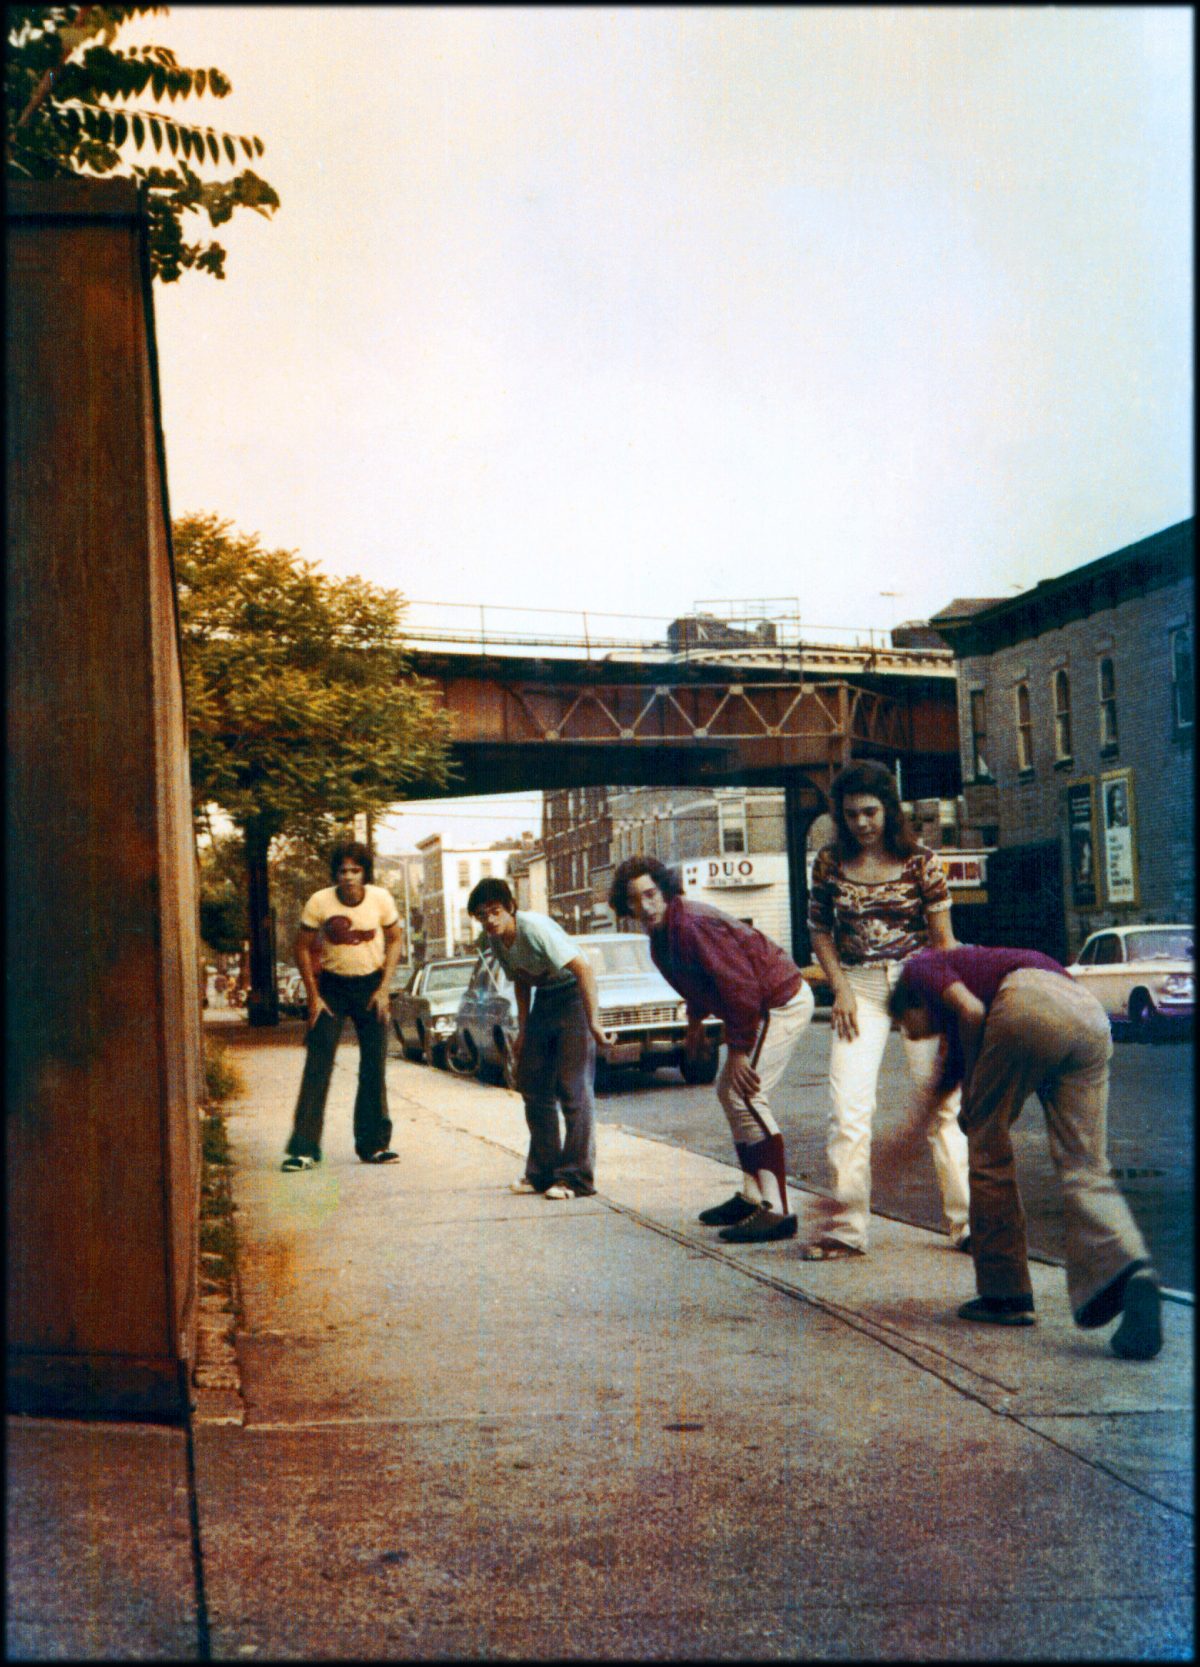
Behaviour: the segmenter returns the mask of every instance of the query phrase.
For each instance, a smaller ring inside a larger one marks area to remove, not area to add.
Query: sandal
[[[801,1259],[808,1261],[831,1261],[865,1256],[865,1252],[835,1239],[823,1237],[806,1243],[800,1248]]]

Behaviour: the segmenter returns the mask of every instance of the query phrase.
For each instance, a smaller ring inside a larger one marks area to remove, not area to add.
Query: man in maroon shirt
[[[676,872],[653,858],[630,857],[614,873],[608,901],[619,919],[632,916],[648,929],[652,957],[665,978],[686,999],[688,1016],[687,1051],[694,1058],[703,1046],[702,1020],[712,1013],[724,1021],[727,1055],[716,1092],[728,1119],[743,1176],[743,1189],[721,1205],[700,1212],[701,1223],[723,1227],[719,1237],[732,1243],[754,1243],[794,1237],[798,1218],[788,1209],[785,1144],[767,1101],[813,1013],[814,999],[797,965],[763,933],[711,907],[685,899]]]
[[[1122,1316],[1110,1346],[1121,1358],[1150,1359],[1162,1347],[1161,1292],[1144,1241],[1112,1176],[1106,1155],[1106,1116],[1112,1043],[1108,1020],[1100,1004],[1050,957],[1030,950],[964,946],[918,951],[906,961],[889,1003],[893,1015],[910,1038],[945,1035],[947,1044],[942,1087],[963,1083],[960,1123],[968,1139],[970,1174],[970,1241],[979,1295],[957,1311],[965,1319],[1008,1325],[1034,1324],[1025,1219],[1016,1177],[1010,1128],[1030,1094],[1037,1093],[1045,1110],[1051,1155],[1063,1189],[1068,1293],[1077,1325],[1091,1330]]]

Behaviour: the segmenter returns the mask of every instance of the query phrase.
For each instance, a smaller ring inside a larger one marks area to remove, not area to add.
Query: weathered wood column
[[[8,187],[8,865],[7,1149],[9,1406],[28,1411],[178,1419],[186,1407],[196,1290],[201,1065],[195,873],[182,684],[143,209],[133,184],[122,181],[65,181]]]

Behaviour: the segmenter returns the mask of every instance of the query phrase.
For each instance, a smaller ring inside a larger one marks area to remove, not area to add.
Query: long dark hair
[[[892,856],[903,860],[919,849],[919,842],[901,806],[894,776],[885,766],[872,761],[858,761],[845,766],[834,778],[830,788],[831,807],[837,830],[835,843],[839,859],[846,861],[858,854],[859,846],[845,820],[844,801],[848,796],[869,795],[878,799],[884,808],[884,846]]]
[[[618,918],[628,918],[631,912],[628,905],[627,886],[631,879],[649,876],[667,901],[682,894],[682,883],[677,872],[653,857],[635,855],[622,860],[614,873],[608,897],[609,906]]]

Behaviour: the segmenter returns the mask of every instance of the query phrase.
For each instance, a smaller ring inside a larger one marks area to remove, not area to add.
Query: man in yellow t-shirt
[[[302,913],[295,954],[308,998],[306,1061],[283,1171],[305,1171],[321,1161],[320,1139],[334,1057],[346,1017],[353,1021],[361,1050],[353,1123],[355,1149],[361,1161],[377,1165],[398,1160],[390,1145],[392,1127],[388,1114],[385,1077],[389,987],[400,953],[401,937],[395,900],[385,888],[372,884],[372,859],[368,847],[354,841],[337,847],[331,858],[331,875],[336,883],[311,895]],[[314,954],[320,945],[319,971]]]

